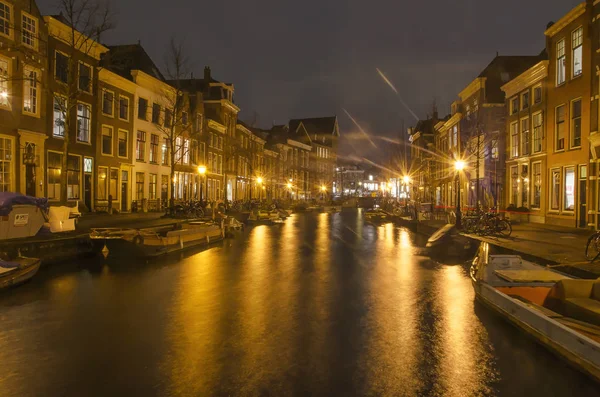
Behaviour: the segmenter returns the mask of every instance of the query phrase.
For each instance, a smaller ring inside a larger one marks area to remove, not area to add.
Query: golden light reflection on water
[[[418,333],[418,278],[415,260],[411,253],[412,246],[408,232],[403,229],[398,230],[391,223],[378,228],[375,252],[373,275],[370,284],[371,303],[369,321],[372,334],[368,341],[368,352],[367,365],[371,386],[369,392],[375,395],[416,395],[421,385],[418,366],[421,349]]]
[[[175,293],[171,315],[166,327],[166,333],[170,348],[165,360],[161,366],[162,371],[169,380],[168,385],[171,394],[196,395],[203,390],[210,390],[217,385],[210,383],[218,378],[218,374],[223,363],[220,359],[220,344],[223,308],[219,293],[223,288],[224,281],[219,266],[220,249],[210,249],[184,260],[180,267],[179,283],[175,287]],[[204,376],[197,376],[200,372]]]
[[[436,273],[435,282],[436,295],[434,301],[441,318],[436,326],[436,332],[439,333],[438,340],[441,346],[437,351],[439,361],[437,390],[440,395],[454,396],[477,395],[487,395],[493,391],[488,388],[489,378],[488,374],[489,370],[485,364],[489,358],[489,352],[475,347],[480,345],[476,342],[480,333],[481,324],[473,319],[473,293],[470,281],[464,274],[464,270],[459,266],[444,266]]]

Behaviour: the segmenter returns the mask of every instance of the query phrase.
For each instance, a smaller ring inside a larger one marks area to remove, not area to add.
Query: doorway
[[[25,176],[26,184],[26,195],[29,196],[35,197],[37,196],[36,191],[36,180],[35,165],[33,164],[26,164]]]
[[[587,165],[581,165],[579,168],[579,195],[578,228],[587,228]]]
[[[128,171],[122,171],[121,182],[121,210],[122,212],[126,212],[127,210],[128,196]]]
[[[84,203],[87,209],[90,211],[92,210],[92,175],[87,173],[85,174],[84,175]]]

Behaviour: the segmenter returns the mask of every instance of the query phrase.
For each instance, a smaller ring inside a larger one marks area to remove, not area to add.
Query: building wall
[[[551,36],[547,35],[547,49],[549,57],[547,107],[547,130],[549,138],[547,142],[547,156],[549,167],[547,178],[548,184],[548,208],[546,214],[546,222],[558,225],[587,227],[587,211],[584,205],[587,201],[587,169],[589,160],[590,108],[591,81],[593,71],[589,56],[590,52],[589,23],[588,25],[590,9],[575,19],[569,22],[556,33]],[[576,77],[573,76],[572,33],[580,26],[583,30],[583,55],[582,74]],[[566,59],[566,77],[564,83],[557,84],[557,43],[564,39]],[[581,145],[574,145],[573,103],[576,99],[581,101]],[[557,134],[557,107],[564,105],[564,147],[561,147]]]

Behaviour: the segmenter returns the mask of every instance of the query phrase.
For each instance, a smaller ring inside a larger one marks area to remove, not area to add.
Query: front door
[[[121,179],[122,183],[121,190],[121,211],[126,213],[127,209],[128,197],[128,171],[123,170],[122,172]]]
[[[579,167],[579,212],[578,227],[583,228],[587,227],[587,195],[586,197],[587,189],[587,165],[583,165]]]
[[[84,175],[84,203],[88,210],[91,211],[92,209],[92,175],[87,173],[85,174]]]
[[[26,195],[29,196],[36,197],[36,184],[35,165],[33,164],[26,164],[26,170],[25,174],[26,184]]]

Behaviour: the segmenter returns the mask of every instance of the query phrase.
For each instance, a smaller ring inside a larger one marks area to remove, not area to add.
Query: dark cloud
[[[403,122],[407,127],[415,120],[376,72],[377,67],[388,76],[413,111],[423,118],[435,97],[443,113],[458,94],[497,53],[530,55],[539,53],[544,45],[544,30],[548,21],[558,19],[581,1],[574,0],[505,0],[501,2],[470,0],[416,2],[411,0],[314,0],[294,1],[266,0],[190,1],[127,0],[114,2],[118,12],[118,27],[105,39],[111,43],[126,43],[140,40],[155,61],[161,63],[169,37],[184,38],[198,76],[202,74],[203,65],[210,65],[216,78],[236,84],[236,101],[242,109],[241,118],[250,117],[257,112],[263,125],[268,126],[273,122],[283,122],[292,117],[317,116],[335,113],[339,116],[342,132],[355,131],[354,127],[341,108],[347,109],[372,136],[397,136]],[[370,152],[369,144],[344,145],[345,151]],[[53,0],[38,0],[43,12],[50,12]]]

